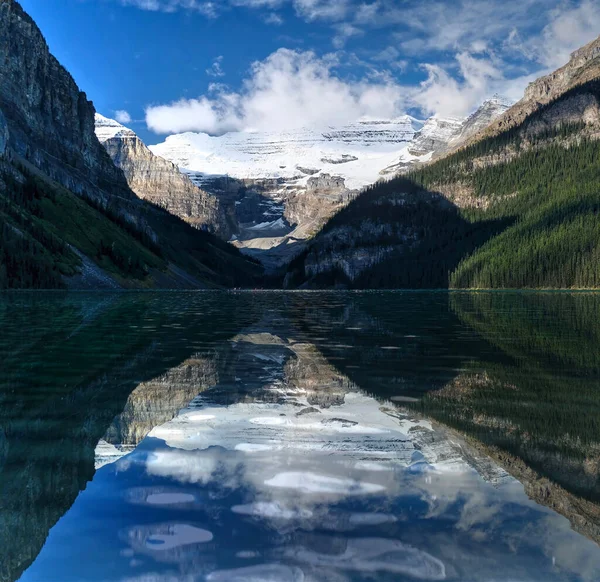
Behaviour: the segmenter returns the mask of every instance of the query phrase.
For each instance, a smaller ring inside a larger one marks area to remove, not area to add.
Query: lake
[[[214,292],[92,294],[18,293],[0,296],[0,490],[0,581],[84,581],[331,582],[441,580],[467,582],[600,581],[600,293],[468,292]]]

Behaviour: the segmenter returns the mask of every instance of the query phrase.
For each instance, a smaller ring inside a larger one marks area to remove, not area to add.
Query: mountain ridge
[[[530,83],[525,90],[524,97],[512,106],[502,118],[498,119],[482,131],[474,135],[465,145],[470,145],[487,137],[492,137],[510,129],[522,123],[526,118],[570,89],[583,84],[600,76],[600,36],[586,45],[574,51],[566,64],[550,74],[541,77]]]
[[[224,210],[217,197],[202,190],[198,187],[172,163],[152,153],[134,131],[111,119],[95,113],[95,132],[100,142],[104,147],[117,167],[122,170],[129,185],[139,198],[150,201],[198,228],[220,235],[224,238],[230,238],[230,229]]]

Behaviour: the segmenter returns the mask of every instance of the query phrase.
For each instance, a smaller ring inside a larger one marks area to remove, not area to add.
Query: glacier
[[[238,132],[215,136],[202,133],[186,133],[169,136],[163,143],[149,147],[154,153],[175,163],[199,185],[203,185],[214,176],[227,176],[239,179],[270,180],[279,180],[288,184],[305,185],[309,177],[319,174],[329,174],[343,177],[349,189],[358,189],[373,183],[379,178],[379,170],[395,162],[401,152],[412,140],[416,132],[423,126],[423,122],[409,116],[390,120],[363,120],[340,127],[306,128],[282,132]]]

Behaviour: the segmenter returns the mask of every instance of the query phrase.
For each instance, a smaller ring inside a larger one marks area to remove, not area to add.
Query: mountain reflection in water
[[[0,580],[67,580],[349,581],[360,580],[553,581],[600,580],[600,295],[549,293],[240,293],[210,292],[106,295],[9,295],[0,300],[2,374],[0,378],[0,536]]]

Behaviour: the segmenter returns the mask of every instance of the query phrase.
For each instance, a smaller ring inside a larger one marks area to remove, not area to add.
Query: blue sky
[[[218,134],[228,131],[277,129],[351,121],[363,117],[393,117],[407,112],[422,117],[432,115],[465,116],[484,99],[497,91],[517,100],[529,80],[565,63],[571,51],[594,39],[600,31],[600,0],[170,0],[21,0],[22,5],[38,23],[52,50],[104,115],[122,119],[149,144],[164,140],[164,135],[189,130]]]

